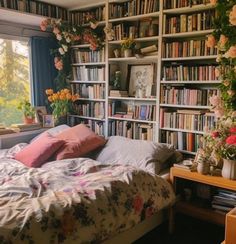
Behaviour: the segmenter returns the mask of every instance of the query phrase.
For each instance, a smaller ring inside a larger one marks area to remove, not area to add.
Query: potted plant
[[[130,57],[132,56],[132,52],[134,49],[136,44],[134,40],[131,38],[126,38],[128,39],[124,39],[121,43],[121,47],[124,52],[124,57]]]
[[[35,123],[35,110],[32,106],[30,102],[28,100],[24,100],[19,103],[18,108],[20,111],[21,109],[24,115],[24,123],[26,124],[30,124]]]

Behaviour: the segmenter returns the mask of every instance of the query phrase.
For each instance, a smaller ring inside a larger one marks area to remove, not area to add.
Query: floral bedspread
[[[160,177],[151,175],[144,171],[129,165],[102,165],[98,162],[89,159],[81,158],[50,162],[44,165],[40,168],[27,168],[19,162],[13,159],[2,158],[0,161],[0,243],[45,243],[98,243],[132,227],[143,220],[149,217],[158,211],[172,203],[174,195],[170,184]]]

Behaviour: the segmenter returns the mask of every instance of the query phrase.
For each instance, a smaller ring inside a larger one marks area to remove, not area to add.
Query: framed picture
[[[46,115],[47,113],[46,107],[44,106],[36,106],[35,109],[37,122],[41,124],[43,124],[43,115]]]
[[[43,127],[54,127],[54,116],[52,115],[45,114],[47,115],[43,115]]]
[[[154,78],[154,71],[155,65],[153,64],[141,64],[139,65],[129,65],[128,79],[129,89],[129,96],[133,96],[139,98],[146,98],[151,97]]]

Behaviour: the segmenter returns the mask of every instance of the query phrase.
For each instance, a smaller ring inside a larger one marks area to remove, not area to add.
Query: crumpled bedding
[[[0,243],[71,243],[98,243],[132,227],[155,213],[168,206],[174,201],[174,194],[171,185],[166,181],[160,177],[148,173],[134,166],[128,165],[103,165],[96,161],[86,158],[69,159],[65,160],[55,161],[47,163],[40,168],[28,168],[19,162],[11,158],[6,158],[5,156],[0,159]]]

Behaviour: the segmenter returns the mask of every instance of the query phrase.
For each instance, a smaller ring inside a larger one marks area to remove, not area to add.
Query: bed
[[[0,150],[0,243],[94,243],[119,243],[121,239],[129,243],[162,222],[163,210],[172,205],[175,198],[171,185],[163,178],[150,171],[151,167],[144,168],[143,164],[119,163],[114,163],[114,159],[110,162],[101,162],[108,156],[104,156],[104,150],[108,150],[114,141],[110,141],[96,157],[100,161],[82,157],[58,160],[46,163],[37,168],[30,168],[13,158],[14,154],[24,149],[27,144],[20,144],[9,150]]]

